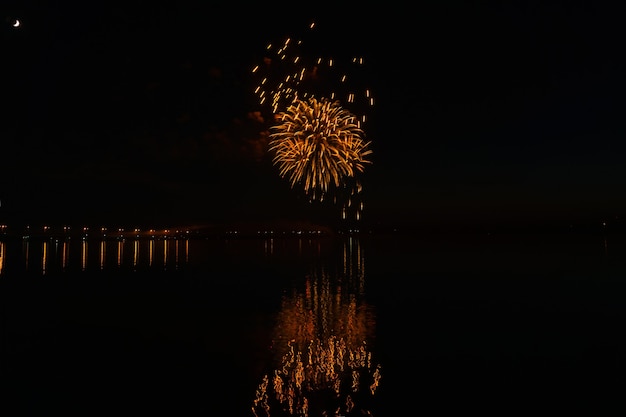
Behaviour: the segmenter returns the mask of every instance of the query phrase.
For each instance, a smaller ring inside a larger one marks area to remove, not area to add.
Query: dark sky
[[[369,6],[356,3],[289,5],[173,1],[157,2],[2,2],[3,110],[1,130],[0,216],[32,222],[187,223],[320,217],[278,174],[267,155],[265,125],[249,115],[262,109],[254,95],[251,68],[263,60],[266,43],[306,35],[321,53],[334,56],[363,55],[369,64],[356,81],[371,88],[376,99],[365,132],[375,154],[363,177],[365,208],[362,221],[381,226],[456,227],[496,228],[505,225],[555,224],[561,226],[618,222],[626,215],[626,152],[624,124],[625,66],[623,50],[625,6],[618,2],[530,1],[501,2],[418,2]],[[317,22],[316,33],[305,35],[310,21]],[[21,27],[12,28],[13,19],[20,19]]]

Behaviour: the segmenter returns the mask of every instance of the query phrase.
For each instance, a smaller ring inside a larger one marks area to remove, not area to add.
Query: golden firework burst
[[[351,180],[357,180],[357,176],[364,171],[365,165],[372,163],[368,158],[372,153],[369,142],[365,140],[363,131],[359,126],[355,115],[343,108],[338,101],[310,98],[306,100],[296,100],[285,111],[278,114],[279,123],[271,127],[269,150],[274,153],[273,159],[274,165],[278,166],[280,176],[289,180],[291,187],[301,186],[306,194],[315,200],[322,201],[325,195],[333,188],[337,189],[345,185]]]

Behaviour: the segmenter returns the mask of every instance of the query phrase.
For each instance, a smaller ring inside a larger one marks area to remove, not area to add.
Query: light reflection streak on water
[[[4,242],[0,242],[0,274],[2,274],[3,264],[4,264],[5,250],[5,246]]]
[[[86,240],[83,240],[81,246],[81,267],[82,271],[85,271],[87,263],[88,249],[88,244]]]
[[[59,241],[55,239],[54,244],[54,257],[56,260],[58,253],[59,255]]]
[[[268,256],[272,256],[274,253],[274,239],[272,238],[267,238],[269,239],[264,239],[264,254]]]
[[[22,271],[33,269],[32,260],[36,260],[36,273],[68,272],[81,271],[85,272],[92,268],[102,270],[116,266],[120,268],[127,267],[135,270],[154,266],[176,269],[193,261],[190,248],[194,239],[184,238],[184,242],[175,237],[176,242],[165,241],[161,243],[159,238],[137,238],[125,239],[117,237],[102,238],[100,237],[92,238],[83,235],[76,244],[71,237],[55,238],[48,237],[42,238],[23,237],[22,242],[17,242],[21,247],[21,257],[11,258],[6,256],[7,251],[11,252],[11,243],[0,239],[5,247],[2,268],[2,274],[17,271],[15,261],[22,264]],[[281,239],[272,236],[259,241],[261,251],[268,259],[297,256],[318,258],[326,247],[319,239],[303,237]],[[246,241],[235,239],[222,242],[236,251],[240,250],[239,245],[246,245]]]
[[[345,242],[339,261],[343,264],[338,275],[328,272],[326,266],[313,266],[303,282],[301,290],[295,289],[292,294],[284,297],[277,318],[273,343],[275,367],[263,375],[257,388],[251,409],[256,417],[268,417],[273,413],[285,412],[294,416],[307,416],[314,404],[323,408],[324,415],[344,415],[358,411],[363,415],[373,416],[370,405],[381,380],[381,366],[374,363],[368,344],[374,337],[375,319],[372,309],[365,301],[364,255],[358,240],[351,238]]]
[[[120,239],[117,243],[117,266],[120,267],[123,261],[123,252],[124,242],[121,240]]]
[[[96,239],[97,251],[90,251],[89,239],[83,237],[78,244],[73,244],[71,238],[59,239],[46,238],[36,242],[35,247],[31,239],[24,238],[19,244],[21,248],[21,258],[11,259],[6,258],[7,248],[10,250],[11,243],[0,239],[0,274],[8,274],[7,264],[14,271],[14,261],[18,260],[22,263],[24,272],[32,268],[31,259],[35,259],[42,264],[37,263],[36,267],[39,273],[48,275],[53,272],[66,272],[74,270],[72,259],[76,259],[76,269],[86,273],[91,263],[102,270],[112,267],[122,268],[126,265],[136,271],[143,264],[142,259],[146,259],[144,266],[179,269],[181,265],[189,263],[190,244],[188,239],[171,241],[165,238],[162,242],[156,242],[160,239],[150,239],[146,244],[139,239]],[[107,253],[116,255],[107,257]],[[75,250],[76,256],[72,256]]]
[[[47,261],[48,255],[47,257],[48,247],[48,243],[45,239],[42,243],[42,274],[44,274],[45,276],[46,270]]]
[[[106,242],[105,240],[101,240],[100,243],[100,269],[104,269],[105,264],[106,250]]]
[[[165,269],[167,267],[168,257],[168,240],[166,239],[164,240],[163,241],[163,265]]]
[[[29,252],[30,242],[27,240],[23,242],[23,247],[22,249],[25,262],[25,268],[26,272],[28,270],[29,262]]]
[[[61,266],[63,270],[65,270],[67,266],[68,259],[69,253],[69,241],[64,240],[62,243],[62,255]]]
[[[135,269],[137,266],[138,259],[139,253],[139,240],[135,239],[133,243],[133,268]]]

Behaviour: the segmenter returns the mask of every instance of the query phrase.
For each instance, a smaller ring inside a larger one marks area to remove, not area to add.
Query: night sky
[[[626,214],[626,153],[624,119],[626,88],[623,46],[626,6],[618,2],[532,1],[501,2],[429,2],[371,5],[308,3],[304,6],[177,1],[124,3],[96,1],[61,5],[46,1],[2,2],[3,109],[1,126],[0,215],[3,221],[158,225],[306,219],[323,222],[329,214],[312,208],[277,173],[266,148],[267,117],[263,123],[253,114],[262,110],[255,96],[251,68],[263,60],[266,43],[305,33],[311,20],[316,22],[315,42],[326,54],[362,54],[369,64],[357,82],[370,85],[376,99],[365,132],[375,154],[363,177],[365,207],[362,222],[369,227],[391,228],[500,230],[509,227],[554,227],[563,229],[621,223]]]

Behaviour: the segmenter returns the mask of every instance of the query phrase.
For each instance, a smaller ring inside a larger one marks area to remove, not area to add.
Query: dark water
[[[1,243],[0,288],[2,339],[2,403],[10,415],[132,415],[333,416],[446,415],[473,412],[495,415],[580,411],[598,413],[623,411],[626,355],[626,237],[586,235],[432,236],[355,236],[268,239],[72,240],[6,240]]]

